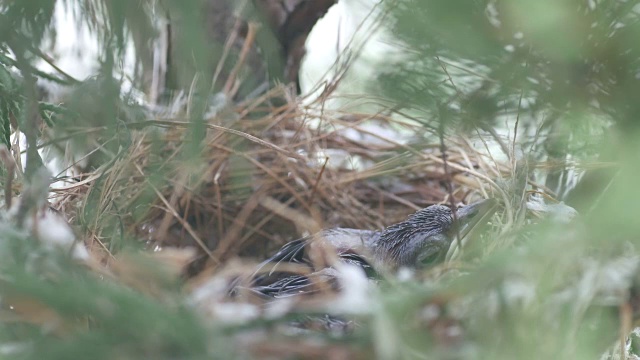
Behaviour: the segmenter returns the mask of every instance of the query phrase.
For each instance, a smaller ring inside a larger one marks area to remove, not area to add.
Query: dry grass
[[[473,150],[463,138],[448,139],[447,161],[450,173],[446,175],[438,144],[402,145],[395,139],[386,139],[366,129],[365,122],[372,120],[370,115],[324,112],[318,120],[315,107],[304,107],[282,86],[252,102],[226,108],[206,120],[207,131],[199,155],[189,154],[187,110],[165,113],[156,119],[130,124],[131,145],[119,157],[92,173],[83,175],[85,180],[58,191],[55,207],[63,212],[83,231],[86,244],[104,260],[112,257],[114,233],[123,238],[134,237],[151,249],[171,247],[194,247],[198,249],[198,259],[191,268],[192,276],[206,268],[214,269],[238,256],[261,258],[288,240],[329,227],[379,228],[402,219],[414,210],[439,202],[450,202],[447,184],[451,184],[453,203],[466,202],[475,197],[492,195],[499,188],[490,180],[506,170],[496,168],[495,163]],[[348,127],[381,140],[374,143],[355,141],[340,130]],[[395,122],[391,117],[379,116],[374,120],[386,126],[413,127],[417,133],[420,127]],[[330,159],[332,148],[351,157],[338,166]],[[365,166],[350,166],[354,160]]]

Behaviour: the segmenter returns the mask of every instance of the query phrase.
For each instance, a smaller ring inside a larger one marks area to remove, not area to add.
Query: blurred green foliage
[[[360,320],[362,325],[347,341],[369,345],[382,358],[595,358],[605,352],[617,339],[619,327],[617,306],[623,303],[632,279],[625,275],[628,269],[616,261],[635,257],[640,231],[636,215],[640,213],[640,143],[637,130],[640,113],[640,46],[640,6],[637,1],[527,0],[389,0],[391,17],[386,18],[395,37],[409,50],[401,64],[393,63],[377,78],[388,100],[413,109],[429,128],[459,129],[491,129],[520,120],[519,146],[528,150],[534,160],[588,160],[615,163],[595,187],[580,196],[584,211],[574,223],[561,225],[524,219],[494,219],[492,238],[484,240],[490,250],[469,261],[474,267],[438,282],[392,282],[382,287],[378,307]],[[52,35],[53,0],[0,0],[0,142],[8,145],[12,123],[30,131],[26,138],[33,150],[42,135],[33,125],[34,113],[40,114],[48,127],[72,134],[78,128],[98,128],[90,137],[82,133],[74,139],[81,145],[105,145],[90,167],[104,171],[132,145],[127,124],[145,116],[133,99],[124,95],[113,69],[121,63],[129,32],[142,59],[149,56],[155,11],[167,11],[183,25],[177,47],[180,78],[174,86],[187,88],[193,78],[211,79],[211,61],[223,47],[208,42],[200,26],[200,1],[103,1],[65,0],[66,5],[79,4],[85,25],[98,34],[102,48],[101,68],[95,78],[79,83],[61,74],[47,75],[34,68],[44,38]],[[225,358],[235,353],[226,337],[246,329],[206,326],[185,304],[174,283],[165,287],[166,298],[153,298],[90,274],[63,253],[46,252],[31,239],[4,219],[0,223],[0,298],[36,298],[74,324],[63,337],[32,324],[2,322],[0,343],[24,346],[18,358],[137,358],[195,359],[215,355]],[[108,224],[111,251],[127,247],[119,208],[101,202],[100,191],[105,185],[100,179],[89,196],[79,222],[88,228],[98,220]],[[211,85],[208,81],[195,81],[195,96],[190,113],[191,130],[183,160],[197,163],[205,131],[203,118]],[[416,320],[429,304],[441,306],[442,321],[458,322],[465,332],[465,340],[448,347],[439,342],[431,327]],[[37,98],[36,78],[74,86],[74,90],[63,105],[44,102]],[[145,216],[152,187],[131,205],[134,219]],[[163,171],[180,171],[153,164],[149,165],[151,185],[164,182]],[[239,157],[232,166],[246,171],[245,160]],[[607,293],[615,292],[619,297],[608,302]],[[247,327],[257,328],[265,324],[256,321]]]
[[[389,64],[400,67],[396,72],[390,69],[384,78],[388,95],[403,104],[420,107],[434,115],[435,109],[429,104],[444,103],[455,109],[459,120],[471,122],[496,117],[501,113],[538,116],[545,111],[554,111],[566,121],[566,115],[582,111],[603,116],[627,127],[635,127],[637,115],[632,94],[637,94],[639,55],[636,40],[640,32],[637,3],[633,1],[613,1],[605,2],[574,0],[552,1],[501,1],[497,0],[454,2],[439,0],[416,1],[401,0],[389,2],[391,31],[410,52],[404,64]],[[453,83],[449,81],[443,67],[460,74]],[[520,98],[527,99],[526,106],[518,105]],[[454,66],[467,68],[460,73]],[[455,63],[448,67],[447,62]]]
[[[181,304],[175,283],[165,283],[162,299],[139,293],[108,279],[102,279],[71,259],[66,252],[59,249],[48,250],[22,232],[16,230],[3,219],[0,225],[2,229],[2,240],[0,244],[1,272],[0,288],[4,318],[15,308],[30,312],[35,323],[22,322],[10,323],[5,319],[0,327],[0,341],[3,345],[3,356],[24,359],[78,359],[82,358],[111,359],[115,358],[204,359],[210,346],[215,344],[222,353],[226,347],[200,322],[192,311]],[[49,309],[59,315],[59,320],[50,322],[53,327],[47,330],[38,321],[49,321],[44,309]],[[10,348],[20,349],[16,353],[10,352]]]

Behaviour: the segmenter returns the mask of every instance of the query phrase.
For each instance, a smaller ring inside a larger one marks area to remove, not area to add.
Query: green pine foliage
[[[508,152],[512,174],[500,174],[490,195],[501,199],[506,215],[493,218],[486,234],[472,244],[462,266],[418,272],[411,280],[384,279],[373,297],[373,308],[355,317],[359,325],[345,336],[310,332],[283,335],[272,330],[308,314],[302,311],[273,319],[260,319],[233,326],[211,321],[189,305],[182,280],[164,274],[156,262],[134,261],[153,275],[148,293],[82,266],[65,251],[49,248],[38,242],[3,209],[0,219],[0,357],[20,359],[195,359],[247,357],[238,339],[256,334],[291,345],[322,343],[333,350],[347,348],[365,358],[479,358],[496,359],[597,358],[607,352],[616,353],[621,325],[619,308],[637,301],[637,248],[640,244],[637,215],[640,211],[640,139],[638,132],[640,81],[640,7],[636,1],[520,0],[389,0],[387,26],[408,51],[402,63],[381,67],[374,90],[443,136],[458,131],[486,136],[505,123],[521,126],[516,145],[525,155]],[[15,194],[37,186],[37,169],[43,164],[36,148],[64,139],[81,149],[98,144],[100,150],[88,157],[89,168],[100,174],[76,215],[78,231],[97,232],[111,253],[140,255],[140,241],[129,232],[132,220],[146,217],[157,188],[167,183],[167,173],[185,172],[185,188],[204,171],[201,160],[206,132],[204,115],[211,83],[194,80],[186,144],[174,163],[165,167],[160,136],[149,130],[151,152],[145,190],[132,200],[125,194],[105,200],[103,195],[114,183],[106,176],[113,165],[125,161],[132,146],[132,123],[141,128],[149,113],[121,90],[121,79],[115,77],[130,33],[141,63],[148,61],[155,11],[167,11],[182,19],[198,18],[199,1],[65,0],[66,5],[79,4],[83,23],[101,39],[101,67],[94,78],[80,82],[63,73],[45,74],[34,68],[43,40],[57,36],[51,26],[55,0],[0,0],[0,143],[10,147],[11,128],[23,129],[28,142],[26,172],[16,177]],[[581,215],[568,225],[524,215],[528,190],[545,190],[527,183],[542,172],[564,171],[572,165],[579,169],[606,169],[600,186],[579,193]],[[183,21],[178,60],[192,78],[211,79],[210,52],[221,44],[208,45],[197,21]],[[248,172],[254,167],[244,158],[246,139],[229,143],[235,148],[230,177],[238,182],[238,198],[249,198]],[[52,81],[73,89],[62,104],[42,101],[36,85],[38,80]],[[3,188],[7,181],[7,168],[2,170]]]

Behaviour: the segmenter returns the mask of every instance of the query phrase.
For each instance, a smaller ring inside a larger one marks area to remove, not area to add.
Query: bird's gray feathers
[[[382,232],[373,230],[365,230],[345,228],[335,228],[333,229],[324,230],[314,236],[315,240],[325,241],[333,246],[336,250],[338,254],[347,250],[350,252],[369,252],[375,242],[377,242]]]
[[[484,200],[456,210],[458,226],[454,226],[454,213],[449,207],[441,205],[433,205],[415,212],[402,222],[392,225],[381,231],[340,228],[324,230],[314,235],[295,240],[286,244],[274,255],[260,264],[253,276],[252,286],[255,290],[268,296],[277,297],[286,296],[311,290],[314,286],[309,276],[319,274],[314,279],[329,283],[331,287],[336,285],[333,276],[322,271],[331,270],[332,265],[322,270],[316,269],[309,256],[310,244],[314,242],[322,242],[329,245],[335,252],[339,261],[361,267],[369,277],[375,277],[378,272],[397,269],[401,267],[415,267],[420,265],[437,263],[443,260],[456,234],[462,236],[496,205],[494,200]],[[285,270],[281,263],[298,264],[309,270],[309,275]]]
[[[415,266],[419,263],[430,259],[436,261],[448,248],[452,239],[450,232],[453,222],[453,215],[450,208],[440,205],[434,205],[418,211],[410,216],[404,221],[387,227],[373,245],[373,255],[389,268],[393,269],[403,266]]]

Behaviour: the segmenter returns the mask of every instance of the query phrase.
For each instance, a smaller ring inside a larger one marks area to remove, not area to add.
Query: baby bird
[[[331,267],[316,269],[311,255],[313,246],[328,246],[334,249],[339,261],[361,267],[369,277],[375,277],[378,272],[394,271],[402,267],[414,268],[432,265],[442,262],[452,242],[459,236],[462,240],[480,221],[487,219],[496,209],[496,200],[487,199],[457,209],[453,211],[447,206],[435,205],[419,210],[403,221],[389,226],[383,230],[366,230],[338,228],[321,231],[317,234],[287,243],[274,255],[260,264],[253,277],[250,288],[253,292],[270,297],[284,297],[315,291],[308,274],[296,273],[286,269],[288,264],[295,264],[337,288],[335,270]]]

